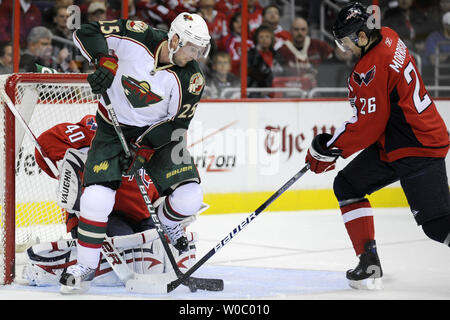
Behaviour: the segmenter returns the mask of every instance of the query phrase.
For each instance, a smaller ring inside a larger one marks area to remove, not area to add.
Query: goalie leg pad
[[[69,250],[71,249],[52,251],[47,251],[35,253],[33,249],[38,244],[28,249],[26,253],[26,263],[22,272],[22,278],[27,281],[29,285],[36,286],[50,286],[59,284],[59,279],[64,270],[71,265],[75,264],[77,260],[77,254],[76,250]]]
[[[82,180],[82,175],[84,168],[84,164],[87,157],[86,153],[77,149],[69,148],[66,152],[64,157],[59,167],[59,172],[60,176],[57,193],[57,204],[62,208],[75,211],[80,211],[80,203]]]
[[[187,232],[186,235],[189,242],[188,246],[188,250],[184,251],[180,251],[173,246],[174,245],[169,245],[178,267],[184,273],[192,266],[196,263],[196,247],[195,243],[199,240],[196,232]],[[165,272],[172,273],[174,272],[171,264],[166,253],[165,256]]]

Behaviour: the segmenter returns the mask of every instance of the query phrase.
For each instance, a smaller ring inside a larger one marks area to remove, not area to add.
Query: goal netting
[[[7,284],[12,282],[14,278],[16,252],[24,250],[36,242],[53,241],[70,236],[66,233],[65,220],[65,213],[56,203],[56,194],[57,180],[51,178],[39,168],[35,160],[35,142],[33,135],[37,137],[43,132],[56,124],[64,122],[77,123],[85,114],[95,114],[98,98],[91,91],[84,74],[15,74],[0,76],[0,99],[1,103],[0,120],[0,272],[0,284]],[[16,109],[20,116],[11,112],[11,108]]]

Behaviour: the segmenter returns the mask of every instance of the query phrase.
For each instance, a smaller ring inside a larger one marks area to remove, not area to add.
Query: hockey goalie
[[[60,123],[42,133],[38,138],[38,142],[47,158],[46,160],[36,148],[35,153],[36,162],[43,171],[51,177],[59,180],[57,192],[57,203],[65,211],[67,232],[72,235],[72,239],[66,239],[48,243],[39,243],[32,246],[26,251],[26,264],[22,273],[22,278],[30,285],[41,286],[58,285],[60,276],[67,267],[77,262],[77,242],[82,240],[82,235],[78,235],[77,228],[79,217],[79,207],[82,190],[82,181],[83,169],[90,143],[96,131],[95,115],[86,115],[79,123]],[[140,192],[134,179],[142,179],[147,192],[155,206],[163,201],[165,197],[160,197],[148,175],[142,168],[137,176],[123,176],[121,186],[117,191],[115,204],[108,218],[107,227],[107,234],[108,243],[113,245],[131,271],[137,274],[161,274],[173,272],[170,262],[152,222],[147,208]],[[115,272],[110,262],[102,254],[92,285],[103,286],[120,286],[124,284]],[[185,271],[195,263],[195,244],[197,237],[195,233],[185,232],[189,242],[188,249],[182,252],[169,245],[177,264],[181,271]],[[197,215],[209,207],[204,203],[198,213],[185,220],[182,224],[185,228],[196,219]],[[58,169],[58,173],[52,171],[46,161],[50,160]]]

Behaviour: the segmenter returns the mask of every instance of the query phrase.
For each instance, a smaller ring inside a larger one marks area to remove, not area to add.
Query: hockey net
[[[36,138],[44,131],[59,123],[66,122],[77,123],[86,114],[95,114],[97,106],[98,97],[92,93],[86,79],[86,74],[15,74],[0,76],[0,166],[0,284],[7,284],[13,282],[15,269],[15,254],[38,242],[53,241],[70,236],[66,233],[64,212],[56,203],[57,180],[49,177],[37,165],[34,154],[35,146],[34,140],[25,127],[11,111],[10,107],[16,109]]]

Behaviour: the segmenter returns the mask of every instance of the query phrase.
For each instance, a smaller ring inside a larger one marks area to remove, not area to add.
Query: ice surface
[[[74,296],[64,296],[59,294],[58,287],[32,287],[16,284],[0,287],[0,299],[59,299],[64,300],[83,299],[162,299],[166,300],[227,299],[284,299],[314,299],[339,299],[389,300],[394,299],[445,300],[450,299],[450,252],[449,248],[428,239],[416,224],[408,208],[375,209],[375,227],[378,250],[384,273],[384,289],[380,291],[362,291],[350,289],[345,279],[345,271],[355,266],[357,261],[343,223],[339,210],[280,212],[263,212],[219,251],[193,275],[206,277],[223,278],[225,285],[224,292],[213,292],[199,291],[192,293],[182,285],[168,295],[139,295],[126,292],[125,287],[111,288],[94,287],[86,294]],[[198,232],[199,240],[197,247],[198,258],[207,252],[247,217],[249,213],[222,215],[201,215],[189,229]]]

